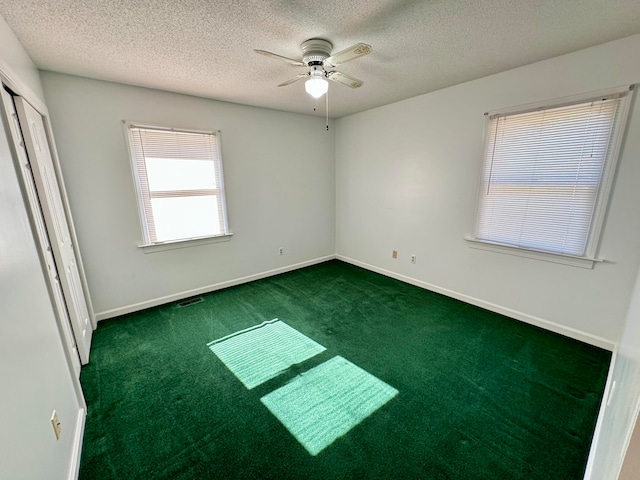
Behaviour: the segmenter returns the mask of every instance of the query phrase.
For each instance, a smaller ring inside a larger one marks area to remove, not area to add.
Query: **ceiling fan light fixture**
[[[318,99],[328,91],[328,82],[324,78],[324,70],[320,67],[314,65],[310,73],[310,79],[305,82],[305,88],[306,92],[315,98]]]
[[[318,99],[328,91],[328,82],[322,78],[315,77],[310,79],[305,82],[305,88],[306,92],[315,98]]]

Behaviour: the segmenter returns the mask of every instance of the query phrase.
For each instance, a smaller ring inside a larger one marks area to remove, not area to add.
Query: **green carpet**
[[[170,304],[102,322],[94,333],[91,363],[83,368],[81,378],[88,409],[80,472],[82,480],[119,479],[443,479],[582,479],[611,356],[608,352],[338,261],[333,261],[206,295],[203,302],[182,308]],[[401,392],[397,396],[313,457],[260,400],[306,372],[339,355]],[[248,390],[209,349],[207,342],[277,317],[327,350]]]

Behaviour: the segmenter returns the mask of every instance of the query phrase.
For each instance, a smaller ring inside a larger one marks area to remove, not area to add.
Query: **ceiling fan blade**
[[[307,77],[311,75],[307,72],[303,73],[301,73],[278,85],[278,87],[286,86],[291,84],[305,77]]]
[[[371,46],[363,43],[358,43],[325,59],[324,62],[325,65],[337,66],[341,64],[354,59],[365,55],[371,53]]]
[[[353,88],[358,88],[363,85],[362,81],[337,71],[333,71],[328,73],[327,78],[333,81],[347,86]]]
[[[306,67],[307,65],[302,62],[298,60],[296,60],[286,57],[262,50],[254,49],[254,53],[255,52],[259,54],[278,59],[295,66],[301,66]]]

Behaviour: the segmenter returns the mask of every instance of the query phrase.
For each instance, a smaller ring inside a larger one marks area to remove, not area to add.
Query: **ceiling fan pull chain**
[[[326,98],[326,130],[329,131],[329,102],[328,98],[329,94],[327,89],[327,92],[325,96]]]

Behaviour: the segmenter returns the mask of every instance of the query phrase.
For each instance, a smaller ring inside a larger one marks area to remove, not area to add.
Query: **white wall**
[[[600,425],[600,432],[592,452],[593,470],[589,478],[593,480],[616,480],[632,431],[640,410],[640,273],[635,287],[618,350],[611,379],[615,384],[609,403],[599,421]],[[630,450],[627,455],[639,454]]]
[[[177,294],[333,255],[335,250],[334,130],[327,132],[323,118],[262,109],[47,72],[41,75],[91,295],[99,319],[172,298]],[[136,246],[142,241],[135,194],[121,120],[208,130],[220,129],[229,223],[233,238],[226,242],[146,254]],[[278,247],[284,247],[285,256],[278,256]]]
[[[599,344],[618,341],[640,258],[640,217],[637,213],[640,197],[638,182],[640,175],[640,102],[634,103],[600,251],[606,262],[590,270],[470,248],[463,238],[473,230],[476,196],[483,151],[484,112],[502,108],[640,82],[640,35],[631,37],[509,71],[340,119],[336,123],[337,254],[343,258],[395,275],[400,275],[468,300],[474,300],[522,319],[547,326]],[[390,258],[393,248],[400,252],[397,261]],[[411,254],[417,255],[417,263],[413,266],[408,259]]]
[[[66,359],[44,276],[4,127],[0,121],[0,217],[3,223],[0,232],[0,367],[2,427],[0,437],[0,478],[40,479],[47,478],[71,478],[75,475],[74,450],[77,445],[76,428],[81,426],[83,412]],[[3,46],[2,53],[3,69],[10,68],[12,77],[20,80],[33,91],[41,91],[37,75],[21,75],[28,71],[36,72],[34,65],[27,62],[28,56],[4,21],[0,17],[0,36]],[[62,426],[62,438],[56,442],[50,419],[53,408],[57,410]]]

